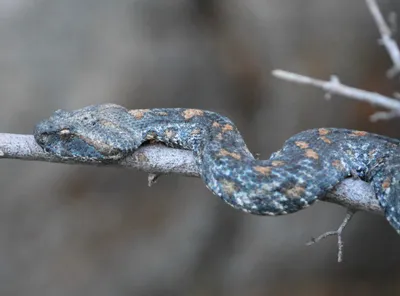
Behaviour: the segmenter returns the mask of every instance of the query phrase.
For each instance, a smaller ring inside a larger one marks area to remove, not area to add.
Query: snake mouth
[[[95,150],[97,154],[101,155],[103,160],[118,160],[124,157],[125,156],[123,152],[119,149],[112,146],[106,143],[99,141],[94,140],[90,138],[82,136],[83,135],[75,135],[68,141],[75,141],[75,145],[79,143],[79,145],[84,148],[80,150],[85,152],[88,148],[89,149],[91,153],[91,149]]]
[[[66,133],[61,131],[59,132],[46,132],[38,134],[35,134],[35,141],[42,147],[44,151],[62,159],[74,159],[87,162],[96,162],[113,161],[118,160],[124,157],[123,153],[118,149],[112,147],[104,143],[94,141],[89,138],[73,134],[71,131],[66,138]]]

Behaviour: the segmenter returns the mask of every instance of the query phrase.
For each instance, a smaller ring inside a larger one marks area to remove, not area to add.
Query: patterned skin
[[[171,147],[191,150],[195,157],[202,178],[208,189],[234,208],[257,215],[280,215],[296,212],[309,206],[344,179],[356,176],[372,184],[387,219],[400,234],[400,140],[365,132],[342,129],[323,128],[304,131],[287,140],[281,150],[275,153],[267,160],[258,160],[252,155],[234,124],[227,118],[213,112],[194,109],[151,109],[129,110],[114,104],[90,106],[71,112],[58,110],[48,119],[41,122],[36,126],[34,134],[36,141],[46,151],[60,158],[91,162],[112,162],[126,157],[144,143],[151,141],[157,141]]]

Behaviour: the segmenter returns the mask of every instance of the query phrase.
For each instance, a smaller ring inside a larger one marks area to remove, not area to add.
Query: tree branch
[[[398,46],[396,42],[392,38],[392,33],[384,18],[381,13],[377,4],[375,0],[366,0],[366,3],[375,21],[380,33],[381,37],[379,41],[386,49],[393,63],[393,67],[387,72],[387,76],[391,78],[400,73],[400,51]]]
[[[306,76],[282,70],[278,69],[271,72],[275,77],[292,82],[300,84],[310,85],[324,90],[329,97],[333,94],[340,95],[345,97],[370,103],[370,104],[379,106],[391,110],[388,112],[378,112],[369,117],[373,121],[384,119],[388,119],[400,116],[400,101],[377,93],[355,88],[342,84],[336,76],[332,76],[331,80],[327,81],[316,79]]]
[[[157,176],[161,174],[178,174],[191,177],[199,177],[199,173],[193,155],[190,151],[170,148],[164,146],[159,144],[154,144],[141,147],[131,155],[116,163],[109,164],[73,161],[64,161],[49,154],[44,152],[42,148],[36,143],[32,135],[24,135],[0,133],[0,158],[7,159],[14,159],[51,162],[69,164],[108,166],[136,169],[152,174],[148,184],[152,184]],[[384,214],[369,184],[362,181],[349,178],[340,183],[333,191],[329,192],[323,200],[343,206],[350,210],[356,211],[360,210],[378,214]]]
[[[385,108],[391,110],[400,110],[400,102],[394,98],[389,97],[373,92],[367,91],[342,84],[336,76],[332,76],[330,81],[321,80],[298,74],[278,69],[271,72],[275,77],[296,83],[314,86],[322,89],[327,92],[328,95],[334,94],[339,95],[353,99],[362,101]]]
[[[193,177],[199,177],[198,170],[191,152],[186,150],[182,150],[169,148],[159,144],[140,147],[135,153],[116,163],[112,163],[108,164],[91,162],[85,162],[74,160],[63,160],[43,151],[43,149],[37,144],[32,135],[27,135],[0,133],[0,159],[15,159],[35,161],[41,161],[57,163],[86,165],[109,166],[136,169],[155,174],[166,174],[173,173]]]

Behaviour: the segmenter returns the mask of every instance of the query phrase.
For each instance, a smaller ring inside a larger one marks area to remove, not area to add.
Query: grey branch
[[[108,164],[92,162],[82,162],[75,160],[62,160],[48,153],[44,152],[42,148],[37,144],[32,135],[27,135],[0,133],[0,159],[2,158],[26,160],[70,164],[105,166],[115,166],[125,168],[138,169],[154,175],[172,173],[195,177],[199,176],[197,167],[194,161],[193,154],[189,151],[169,148],[162,145],[151,145],[141,147],[131,155],[115,163]]]
[[[24,135],[0,133],[0,158],[7,159],[14,159],[52,162],[68,164],[107,166],[115,166],[123,168],[137,169],[149,173],[152,177],[149,183],[154,183],[156,177],[163,174],[178,174],[191,177],[199,177],[199,172],[191,151],[169,148],[162,145],[156,145],[154,144],[141,147],[131,155],[116,163],[107,164],[87,162],[82,162],[71,160],[67,162],[53,156],[45,152],[35,141],[32,135]],[[328,193],[323,200],[328,202],[335,203],[353,211],[365,211],[377,214],[384,214],[369,184],[362,181],[349,178],[340,183],[335,189]]]
[[[334,94],[361,101],[367,102],[373,105],[376,105],[390,110],[390,112],[380,112],[371,116],[371,120],[387,119],[399,116],[400,112],[400,101],[394,98],[384,96],[380,94],[359,89],[342,84],[335,75],[333,76],[330,81],[321,80],[298,74],[278,69],[271,72],[275,77],[295,83],[314,86],[322,89],[330,95]]]
[[[400,51],[398,46],[396,42],[392,38],[392,33],[384,18],[381,13],[377,4],[375,0],[366,0],[366,3],[375,21],[380,33],[381,37],[380,42],[386,49],[392,61],[393,66],[387,73],[388,77],[393,77],[399,73],[400,73]]]

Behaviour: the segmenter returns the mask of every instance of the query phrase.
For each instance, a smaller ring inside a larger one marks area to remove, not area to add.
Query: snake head
[[[34,132],[34,136],[37,143],[47,152],[62,159],[70,159],[85,162],[101,162],[118,160],[123,158],[128,154],[133,151],[134,145],[134,141],[128,131],[124,130],[120,124],[128,114],[126,109],[120,106],[112,104],[105,104],[103,105],[94,105],[70,112],[62,110],[57,111],[48,119],[42,121],[36,125]]]

